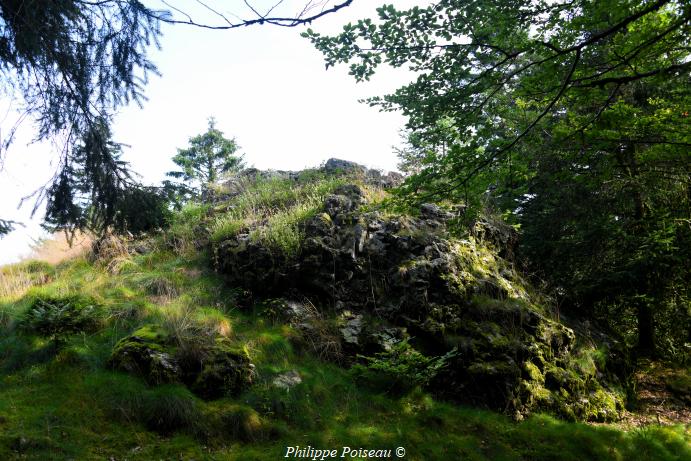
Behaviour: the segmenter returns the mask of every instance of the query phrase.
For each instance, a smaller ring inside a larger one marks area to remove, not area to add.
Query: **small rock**
[[[360,187],[352,184],[348,184],[337,187],[333,192],[336,195],[342,195],[348,197],[351,201],[354,208],[360,205],[364,200],[364,193]]]
[[[298,371],[292,370],[281,374],[276,377],[272,382],[274,386],[282,389],[289,390],[302,382],[302,379]]]
[[[332,194],[327,196],[324,203],[325,210],[328,215],[333,219],[337,218],[340,215],[352,211],[354,207],[352,200],[344,195],[340,195]]]
[[[307,320],[311,316],[308,307],[302,303],[282,298],[277,298],[266,301],[265,306],[265,315],[291,323],[296,323]]]
[[[452,218],[453,214],[443,209],[437,205],[429,203],[425,203],[420,206],[420,214],[421,218],[426,219],[442,221],[445,221]]]
[[[342,315],[345,321],[345,325],[339,329],[343,340],[346,345],[357,346],[359,345],[359,337],[363,327],[363,315],[353,315],[346,311]]]

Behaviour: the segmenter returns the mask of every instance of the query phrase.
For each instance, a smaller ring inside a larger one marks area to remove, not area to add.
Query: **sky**
[[[151,49],[150,56],[162,75],[152,76],[145,90],[147,99],[141,109],[135,104],[121,109],[114,119],[114,139],[126,145],[123,156],[146,184],[158,184],[175,166],[170,159],[178,148],[186,148],[190,137],[205,132],[209,116],[215,117],[218,127],[227,137],[236,139],[248,165],[263,169],[297,170],[318,165],[331,157],[342,158],[384,170],[395,170],[397,160],[393,148],[401,143],[400,132],[406,120],[398,113],[383,113],[357,100],[388,93],[413,79],[408,70],[383,68],[368,82],[356,83],[344,64],[326,71],[322,55],[301,34],[307,27],[285,28],[261,26],[222,31],[205,30],[183,25],[162,27],[161,50]],[[0,217],[20,221],[25,225],[0,241],[0,264],[12,262],[29,253],[31,243],[44,235],[40,228],[41,209],[31,220],[32,200],[17,209],[20,200],[49,181],[56,168],[56,147],[46,143],[30,143],[35,133],[30,119],[21,125],[15,141],[5,154],[4,168],[0,172]],[[317,32],[334,35],[348,22],[376,16],[375,9],[385,0],[355,0],[350,7],[316,21],[310,26]],[[0,138],[14,124],[16,104],[0,99]],[[295,11],[308,0],[284,1],[284,9]],[[398,8],[426,3],[419,0],[396,0]],[[248,17],[248,12],[239,1],[230,3],[239,9],[229,12]],[[194,3],[186,0],[176,4],[188,6]],[[229,3],[218,0],[215,6]]]

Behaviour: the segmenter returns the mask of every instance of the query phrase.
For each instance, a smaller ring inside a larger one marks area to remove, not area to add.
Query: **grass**
[[[401,446],[407,449],[407,459],[546,460],[681,460],[689,457],[689,433],[681,427],[654,427],[626,432],[611,429],[563,422],[544,416],[536,416],[520,423],[490,412],[442,404],[417,391],[396,400],[351,386],[347,372],[310,360],[298,360],[290,365],[297,366],[305,381],[288,393],[262,384],[235,401],[224,400],[207,403],[198,399],[179,386],[167,386],[151,389],[132,377],[102,371],[85,373],[79,368],[44,365],[32,367],[7,378],[1,391],[0,412],[3,416],[0,456],[7,460],[22,454],[29,459],[102,459],[126,457],[130,459],[280,459],[288,446],[393,448]]]
[[[270,178],[257,181],[249,185],[242,194],[232,200],[232,208],[216,217],[211,226],[211,240],[217,243],[237,235],[242,232],[249,232],[250,241],[261,243],[286,255],[293,255],[298,252],[304,236],[299,225],[317,212],[322,205],[325,197],[338,186],[345,183],[343,178],[311,178],[306,182],[298,182],[288,179]]]
[[[352,372],[320,359],[290,326],[278,324],[253,312],[241,312],[227,301],[233,298],[214,275],[163,249],[152,254],[131,256],[132,269],[113,275],[101,264],[79,259],[55,267],[37,266],[31,270],[52,274],[50,280],[36,279],[35,284],[1,298],[0,307],[8,320],[0,326],[0,459],[168,459],[267,460],[283,458],[287,446],[331,448],[354,447],[390,449],[405,447],[408,460],[467,459],[476,460],[628,460],[633,459],[682,460],[691,457],[689,429],[681,426],[632,429],[626,432],[608,427],[569,423],[538,415],[519,423],[496,413],[442,403],[416,388],[400,396],[386,395],[362,382],[355,382]],[[248,350],[258,370],[254,385],[238,397],[207,401],[201,400],[181,385],[147,386],[141,379],[109,370],[105,364],[115,341],[147,322],[167,325],[182,341],[200,335],[223,335]],[[98,300],[104,318],[99,331],[71,334],[58,350],[51,346],[50,340],[13,327],[36,296],[66,296],[76,294]],[[303,382],[286,391],[271,384],[279,374],[295,370]],[[163,301],[143,280],[171,280],[176,291]],[[31,271],[24,265],[15,270]]]
[[[21,296],[33,286],[40,285],[46,283],[51,279],[54,272],[52,265],[41,261],[31,260],[13,265],[0,267],[0,299],[7,298],[13,298]]]

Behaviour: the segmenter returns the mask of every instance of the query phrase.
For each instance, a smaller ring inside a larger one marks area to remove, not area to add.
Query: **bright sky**
[[[357,101],[362,98],[388,93],[411,80],[411,74],[401,70],[382,69],[370,82],[357,84],[344,65],[325,71],[322,55],[305,39],[299,36],[305,27],[293,29],[261,26],[225,31],[212,31],[179,25],[164,28],[160,51],[152,50],[151,56],[163,77],[152,77],[145,92],[148,99],[142,109],[134,105],[119,111],[114,124],[115,140],[128,145],[123,156],[142,177],[145,183],[157,183],[175,166],[170,160],[178,148],[186,147],[189,138],[206,130],[208,117],[213,116],[226,136],[236,138],[249,165],[264,169],[299,169],[318,165],[330,157],[343,158],[385,170],[395,169],[396,157],[392,147],[399,144],[404,120],[400,114],[383,113]],[[11,262],[28,253],[31,241],[40,236],[40,210],[32,221],[29,217],[33,200],[17,210],[19,200],[47,182],[54,171],[57,154],[51,145],[28,144],[34,134],[31,122],[25,122],[6,156],[4,170],[0,172],[0,217],[23,222],[27,225],[0,240],[0,264]],[[311,27],[320,33],[337,33],[346,22],[375,16],[375,8],[385,0],[355,0],[352,6],[317,21]],[[7,132],[14,121],[10,103],[0,100],[0,136]],[[419,0],[396,0],[398,8],[427,3]],[[283,6],[294,11],[308,0],[292,0]],[[232,11],[247,18],[246,10]]]

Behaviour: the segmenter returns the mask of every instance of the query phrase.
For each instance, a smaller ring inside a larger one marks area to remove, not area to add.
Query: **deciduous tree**
[[[400,110],[407,116],[411,142],[418,152],[407,159],[417,162],[420,172],[410,177],[401,190],[406,200],[416,202],[439,197],[474,198],[490,190],[498,205],[523,227],[524,255],[552,281],[552,286],[575,306],[590,313],[597,305],[627,305],[633,310],[640,351],[650,353],[656,348],[656,315],[675,298],[682,311],[688,300],[689,272],[680,249],[689,246],[691,171],[691,124],[688,116],[691,82],[691,3],[674,0],[608,2],[604,1],[483,0],[479,1],[440,0],[432,5],[402,11],[390,4],[378,9],[378,18],[346,25],[339,36],[323,36],[311,30],[305,34],[324,55],[327,67],[350,62],[350,73],[358,80],[370,79],[379,65],[407,66],[418,74],[414,81],[389,95],[369,99],[369,103],[384,110]]]

